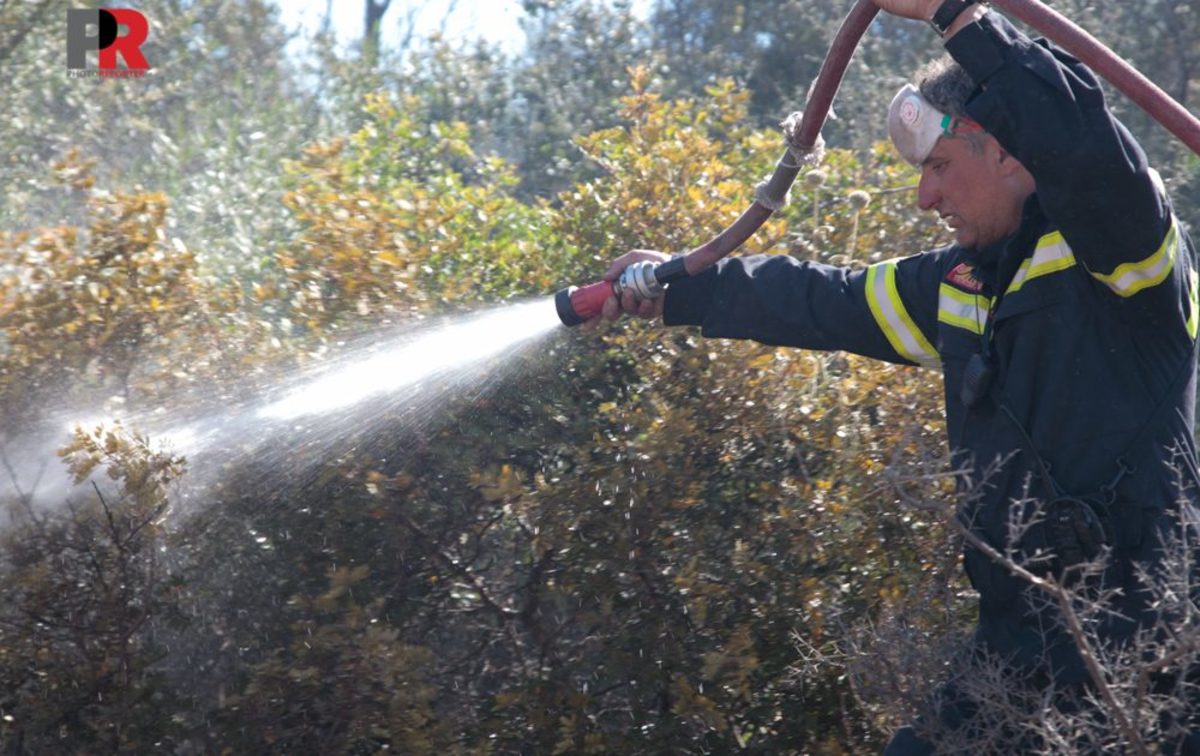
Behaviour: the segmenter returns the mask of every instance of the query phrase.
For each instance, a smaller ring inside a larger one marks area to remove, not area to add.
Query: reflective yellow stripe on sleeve
[[[1060,232],[1053,232],[1039,238],[1033,255],[1022,263],[1005,293],[1010,294],[1016,292],[1027,282],[1042,276],[1070,268],[1077,263],[1073,253]]]
[[[934,367],[940,364],[936,351],[914,322],[904,306],[896,286],[896,262],[890,261],[872,265],[868,268],[866,276],[866,297],[871,313],[890,344],[900,356],[922,366]]]
[[[943,323],[967,330],[977,335],[982,335],[990,308],[990,302],[986,297],[967,293],[959,290],[943,282],[939,288],[939,297],[938,320]]]
[[[1171,226],[1160,248],[1142,261],[1122,264],[1112,273],[1107,275],[1092,272],[1092,276],[1105,284],[1120,297],[1129,297],[1145,289],[1162,283],[1173,269],[1180,240],[1176,223],[1173,217]]]
[[[1200,276],[1193,268],[1189,273],[1189,317],[1186,324],[1187,333],[1193,340],[1197,337],[1198,326],[1200,326]]]

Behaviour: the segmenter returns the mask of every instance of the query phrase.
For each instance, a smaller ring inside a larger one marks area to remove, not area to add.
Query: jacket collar
[[[1034,250],[1038,238],[1047,231],[1049,223],[1034,192],[1024,202],[1020,224],[1016,231],[985,247],[962,250],[963,257],[975,267],[974,274],[985,286],[987,291],[996,293],[1007,286],[1023,262]]]

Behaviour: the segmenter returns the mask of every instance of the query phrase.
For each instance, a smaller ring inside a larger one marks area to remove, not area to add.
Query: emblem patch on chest
[[[983,284],[974,274],[974,266],[964,262],[957,265],[949,272],[945,279],[946,282],[966,292],[977,294],[983,290]]]

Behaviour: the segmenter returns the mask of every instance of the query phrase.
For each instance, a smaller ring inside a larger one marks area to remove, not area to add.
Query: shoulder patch
[[[964,291],[974,294],[980,293],[983,289],[983,284],[974,274],[974,267],[968,263],[964,262],[954,267],[948,274],[945,279],[946,282]]]

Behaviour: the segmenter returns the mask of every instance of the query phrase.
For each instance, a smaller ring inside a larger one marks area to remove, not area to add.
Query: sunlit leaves
[[[328,328],[356,319],[427,311],[443,302],[462,302],[549,290],[559,276],[549,273],[555,263],[556,243],[549,234],[547,209],[523,204],[510,194],[516,180],[510,166],[495,158],[477,156],[470,144],[471,135],[463,123],[425,123],[414,118],[410,103],[375,94],[364,103],[365,124],[348,139],[312,145],[289,169],[296,185],[284,198],[301,227],[300,236],[277,256],[290,318],[320,338]]]
[[[108,477],[120,482],[120,493],[146,510],[165,507],[168,489],[184,474],[186,460],[172,453],[152,449],[149,439],[128,433],[118,422],[110,426],[98,426],[94,428],[75,427],[70,443],[59,450],[76,484],[85,481],[97,467],[103,466]]]
[[[86,227],[59,226],[0,237],[0,252],[12,265],[0,274],[0,341],[6,352],[0,371],[0,397],[8,410],[33,410],[54,381],[55,387],[79,396],[130,396],[136,391],[161,391],[189,377],[182,361],[170,366],[157,358],[173,346],[180,350],[173,355],[178,360],[185,352],[202,353],[209,344],[204,337],[217,304],[210,288],[197,276],[195,255],[178,239],[166,235],[168,203],[163,195],[111,193],[88,189]],[[206,363],[204,355],[193,361],[195,368]]]
[[[41,513],[28,506],[10,508],[0,548],[0,681],[9,692],[1,734],[10,745],[10,734],[36,750],[81,749],[137,750],[179,731],[180,719],[160,714],[177,704],[175,692],[164,684],[164,670],[158,665],[165,652],[158,639],[178,617],[179,584],[162,567],[168,536],[165,521],[172,487],[183,471],[183,461],[114,426],[78,430],[61,453],[80,482],[102,466],[115,487],[102,480],[61,512]]]

